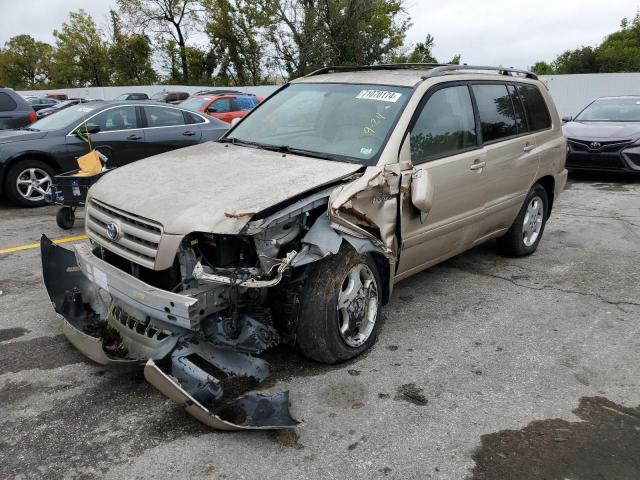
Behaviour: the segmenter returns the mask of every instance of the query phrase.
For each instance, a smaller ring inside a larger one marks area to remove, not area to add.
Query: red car
[[[213,91],[208,94],[202,93],[191,97],[180,104],[181,107],[209,115],[226,122],[229,123],[235,118],[241,118],[258,105],[263,99],[252,94],[245,94],[241,92],[225,93]]]

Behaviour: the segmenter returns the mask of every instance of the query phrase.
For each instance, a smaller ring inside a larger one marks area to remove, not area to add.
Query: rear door
[[[104,145],[111,148],[100,150],[109,156],[108,165],[114,167],[118,167],[147,156],[144,141],[144,134],[141,127],[139,114],[136,106],[129,105],[109,108],[98,113],[87,120],[87,124],[100,126],[100,132],[91,135],[92,147],[97,148]],[[72,135],[67,135],[67,146],[69,155],[75,158],[88,152],[89,146],[82,140]]]
[[[486,218],[481,230],[479,241],[497,231],[510,227],[521,206],[529,187],[537,172],[539,159],[535,147],[535,137],[529,134],[524,108],[515,87],[502,82],[483,82],[471,84],[480,120],[482,142],[487,154],[486,176],[487,186]]]
[[[412,171],[403,171],[403,176],[409,175],[414,179],[420,177],[429,179],[429,191],[432,195],[432,208],[427,212],[420,212],[412,203],[410,197],[403,195],[401,206],[401,225],[402,247],[397,275],[403,277],[434,264],[466,249],[477,239],[484,216],[484,207],[486,200],[486,176],[484,170],[486,162],[486,154],[480,143],[470,88],[466,83],[441,84],[429,90],[421,102],[411,123],[409,131]]]
[[[18,128],[28,124],[29,122],[28,117],[30,112],[23,112],[19,111],[17,102],[6,92],[0,92],[0,129],[5,129]]]
[[[145,105],[143,109],[145,119],[144,138],[144,142],[149,156],[184,147],[200,143],[202,135],[200,128],[197,124],[193,124],[190,114],[180,109],[167,106]]]

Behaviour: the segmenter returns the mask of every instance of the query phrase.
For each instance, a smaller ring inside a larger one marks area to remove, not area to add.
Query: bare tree
[[[133,30],[140,30],[144,33],[153,33],[159,36],[164,40],[171,39],[178,45],[182,70],[183,82],[188,83],[190,79],[186,42],[190,33],[198,23],[201,6],[199,0],[118,0],[118,7],[126,16],[129,26]]]

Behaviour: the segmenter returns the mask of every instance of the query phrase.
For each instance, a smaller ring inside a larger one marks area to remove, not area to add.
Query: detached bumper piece
[[[99,364],[117,366],[146,364],[144,370],[145,377],[151,384],[201,422],[213,428],[222,430],[277,429],[294,427],[300,423],[291,417],[289,410],[289,392],[285,391],[273,394],[247,393],[268,377],[270,372],[269,364],[260,358],[223,346],[215,346],[186,329],[161,341],[161,348],[147,348],[147,357],[132,353],[126,348],[129,338],[123,338],[107,319],[112,300],[108,293],[87,278],[79,265],[74,252],[56,245],[43,235],[41,241],[41,251],[44,283],[55,310],[62,317],[64,334],[73,345],[86,356]]]

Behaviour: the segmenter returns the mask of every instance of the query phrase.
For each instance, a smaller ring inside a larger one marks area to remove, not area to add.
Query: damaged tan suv
[[[547,90],[533,73],[507,69],[450,65],[382,65],[357,68],[326,68],[285,85],[232,128],[219,142],[199,145],[151,157],[106,174],[88,193],[85,229],[91,241],[68,250],[42,238],[44,280],[55,309],[64,318],[63,329],[70,341],[94,362],[113,365],[145,364],[145,378],[202,422],[221,429],[282,428],[298,424],[290,415],[288,393],[246,393],[269,375],[269,363],[255,355],[284,342],[316,361],[334,363],[359,355],[375,341],[381,308],[389,299],[395,282],[493,238],[502,252],[515,257],[535,252],[553,205],[566,182],[565,147],[560,120]]]

